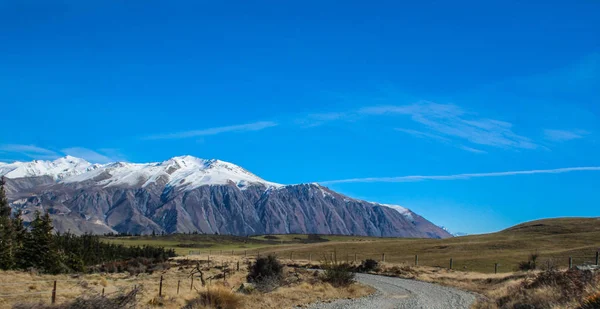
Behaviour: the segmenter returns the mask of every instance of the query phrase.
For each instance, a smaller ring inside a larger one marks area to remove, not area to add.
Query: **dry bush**
[[[136,289],[126,294],[121,294],[115,297],[110,298],[97,295],[86,297],[80,297],[69,303],[58,305],[49,305],[41,303],[37,304],[17,304],[13,306],[13,309],[79,309],[83,308],[88,309],[132,309],[136,308],[136,296],[140,290]]]
[[[539,253],[531,253],[529,257],[528,261],[523,261],[518,264],[517,268],[521,271],[529,271],[537,269],[537,261],[539,257]]]
[[[355,274],[351,265],[342,262],[337,259],[337,253],[335,250],[333,254],[329,259],[326,255],[321,263],[323,270],[322,276],[322,280],[336,287],[343,287],[348,286],[354,282]]]
[[[368,260],[363,260],[357,270],[360,272],[372,272],[372,271],[376,272],[380,270],[379,266],[379,262],[373,259],[366,259]]]
[[[406,266],[394,266],[390,268],[385,269],[383,272],[384,275],[389,275],[397,277],[404,278],[413,279],[417,277],[418,273],[418,272],[409,266],[404,265]]]
[[[277,257],[273,255],[268,255],[270,256],[257,258],[255,262],[249,266],[247,278],[248,282],[255,284],[256,289],[263,292],[270,292],[277,288],[283,278],[283,270],[284,266],[278,261]]]
[[[201,292],[199,296],[193,299],[188,301],[186,305],[181,309],[202,309],[206,308],[217,309],[235,309],[240,308],[242,304],[242,300],[241,296],[237,295],[230,291],[226,289],[222,288],[213,289]]]
[[[514,286],[506,291],[506,294],[496,299],[495,303],[497,307],[502,309],[515,308],[533,308],[537,309],[552,308],[559,306],[566,306],[573,308],[572,304],[581,305],[590,288],[594,287],[598,282],[598,276],[589,271],[573,270],[575,269],[564,272],[554,271],[547,271],[537,274],[532,280],[524,280],[520,285]]]
[[[94,267],[90,267],[89,270],[92,273],[98,272],[101,273],[118,273],[127,272],[133,275],[144,273],[151,274],[156,271],[161,271],[170,268],[170,264],[166,262],[162,262],[158,260],[154,259],[144,258],[140,257],[140,258],[118,261],[114,261],[102,264]]]

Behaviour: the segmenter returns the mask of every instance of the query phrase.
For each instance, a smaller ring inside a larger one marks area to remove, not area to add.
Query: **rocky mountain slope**
[[[7,177],[7,192],[13,209],[23,209],[26,217],[30,219],[35,210],[49,210],[58,230],[85,233],[125,232],[146,234],[154,232],[158,233],[193,232],[245,235],[260,234],[311,233],[403,237],[446,238],[452,235],[404,207],[378,204],[350,198],[317,184],[282,185],[266,181],[236,165],[218,160],[205,160],[188,156],[184,156],[157,163],[137,164],[119,162],[102,165],[93,165],[81,159],[70,157],[61,158],[54,161],[19,162],[0,165],[0,175]]]

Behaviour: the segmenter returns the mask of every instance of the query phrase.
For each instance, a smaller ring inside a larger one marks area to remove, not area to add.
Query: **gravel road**
[[[356,274],[356,280],[363,284],[371,286],[378,291],[372,295],[364,298],[352,300],[340,300],[329,303],[318,303],[310,305],[308,308],[313,309],[403,309],[468,309],[475,300],[475,296],[463,291],[451,288],[428,283],[411,280],[364,274]]]

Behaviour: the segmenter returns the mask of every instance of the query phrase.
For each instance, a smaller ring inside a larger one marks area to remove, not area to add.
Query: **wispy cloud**
[[[561,130],[546,129],[544,132],[544,136],[546,140],[557,142],[562,142],[577,139],[583,138],[584,136],[589,134],[589,132],[584,130]]]
[[[486,151],[474,148],[465,146],[460,146],[459,148],[464,150],[467,151],[478,154],[484,154],[488,153]]]
[[[474,144],[509,149],[534,149],[540,147],[530,139],[514,132],[511,123],[499,120],[480,117],[473,113],[470,113],[455,105],[451,104],[440,104],[432,102],[424,101],[415,104],[399,106],[380,106],[363,108],[358,112],[367,115],[405,115],[410,116],[412,120],[422,126],[430,136],[439,136],[464,140]]]
[[[32,159],[47,160],[53,160],[65,155],[69,155],[81,158],[94,163],[105,163],[117,161],[122,159],[122,155],[120,155],[116,149],[105,149],[98,151],[82,147],[71,147],[56,151],[34,145],[14,144],[6,144],[4,145],[0,145],[0,153],[6,153],[12,156],[25,156]],[[6,161],[15,161],[13,160],[3,160]]]
[[[112,162],[119,161],[118,158],[114,157],[104,154],[98,152],[87,148],[79,147],[72,147],[70,148],[62,149],[62,152],[67,155],[84,159],[87,161],[95,163],[108,163]]]
[[[38,159],[51,159],[56,158],[60,156],[60,154],[52,150],[51,150],[33,145],[17,144],[7,144],[3,145],[0,145],[0,152],[24,155],[31,158]]]
[[[345,121],[349,121],[355,118],[353,113],[345,112],[330,112],[328,113],[319,113],[309,114],[303,117],[296,119],[295,123],[304,127],[316,127],[331,122],[341,120]]]
[[[400,128],[396,128],[395,130],[401,132],[411,135],[418,138],[425,138],[432,139],[444,142],[450,142],[450,139],[434,134],[415,130],[409,129]]]
[[[576,167],[552,169],[535,170],[515,171],[502,172],[480,173],[456,174],[452,175],[430,176],[419,175],[411,176],[388,177],[356,178],[318,182],[321,184],[357,183],[398,182],[415,182],[429,180],[464,180],[473,178],[494,177],[539,174],[555,174],[579,171],[600,171],[600,166],[595,166],[591,167]]]
[[[172,133],[154,135],[144,138],[150,140],[175,139],[180,139],[197,137],[204,136],[215,135],[225,133],[238,132],[257,131],[276,126],[279,125],[275,122],[269,121],[264,121],[260,122],[257,122],[245,124],[218,127],[187,131]]]

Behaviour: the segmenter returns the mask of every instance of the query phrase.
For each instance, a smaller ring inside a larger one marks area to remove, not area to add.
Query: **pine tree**
[[[23,254],[19,261],[23,263],[21,267],[26,268],[33,267],[43,272],[55,274],[65,270],[62,263],[63,259],[62,255],[58,252],[53,233],[53,227],[48,212],[41,215],[39,211],[36,211],[35,217],[31,224],[31,231],[25,239],[23,249]]]
[[[37,240],[43,243],[43,251],[48,253],[42,255],[42,267],[45,272],[55,274],[62,272],[64,267],[63,267],[62,263],[64,259],[63,255],[58,251],[58,247],[55,243],[55,238],[53,234],[53,228],[51,219],[48,212],[45,212],[41,219],[40,233],[38,234],[41,238]]]
[[[5,186],[6,182],[4,177],[0,177],[0,217],[10,217],[11,211],[6,195]]]
[[[25,260],[26,258],[24,249],[25,243],[29,233],[24,225],[24,222],[22,216],[22,210],[19,210],[15,216],[12,221],[13,231],[13,242],[15,262],[16,267],[22,269],[27,268],[23,266],[27,263]]]
[[[13,242],[13,229],[10,217],[11,211],[6,195],[5,187],[5,180],[3,176],[0,180],[0,269],[8,270],[14,268],[15,264]]]

